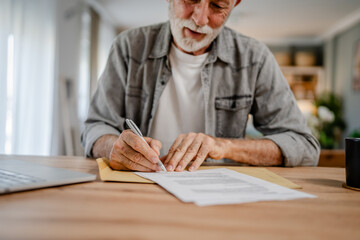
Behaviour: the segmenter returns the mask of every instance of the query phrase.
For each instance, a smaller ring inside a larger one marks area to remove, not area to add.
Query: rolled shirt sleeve
[[[93,157],[92,152],[92,147],[96,140],[102,136],[107,134],[114,135],[119,135],[124,129],[124,118],[120,117],[124,110],[125,81],[126,79],[126,59],[122,57],[120,47],[115,39],[111,48],[107,64],[103,73],[99,81],[98,87],[92,99],[89,109],[88,116],[85,122],[85,126],[82,132],[81,140],[87,157]]]
[[[286,80],[283,75],[273,56],[266,47],[264,57],[260,66],[259,72],[256,84],[254,101],[252,109],[252,113],[254,118],[254,125],[258,130],[264,134],[263,138],[271,140],[279,147],[283,154],[285,166],[317,166],[320,152],[320,145],[316,138],[311,134],[310,130],[307,126],[306,121],[298,106]]]

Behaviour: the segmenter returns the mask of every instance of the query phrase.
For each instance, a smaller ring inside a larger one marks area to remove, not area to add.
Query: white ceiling
[[[268,43],[298,42],[309,43],[320,41],[323,37],[345,24],[350,24],[355,21],[360,20],[360,0],[243,0],[233,11],[227,23],[228,26],[244,34],[251,36]],[[108,19],[119,28],[130,28],[168,20],[168,3],[164,0],[96,0],[106,13]]]

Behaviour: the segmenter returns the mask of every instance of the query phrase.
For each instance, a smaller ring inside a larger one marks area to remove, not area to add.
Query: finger
[[[137,152],[124,142],[116,142],[118,143],[114,144],[113,151],[118,158],[121,158],[122,155],[131,161],[143,166],[144,167],[157,171],[158,169],[158,165],[148,161],[141,153]]]
[[[109,165],[112,169],[117,170],[128,170],[124,165],[123,166],[119,160],[120,156],[116,150],[122,141],[120,138],[115,142],[114,143],[112,149],[109,155]]]
[[[143,166],[137,163],[130,160],[124,156],[117,156],[119,157],[115,160],[110,160],[110,165],[113,169],[120,170],[131,170],[145,172],[153,172],[154,170]]]
[[[157,140],[147,137],[143,138],[147,141],[151,148],[155,151],[158,156],[160,155],[160,150],[162,146],[161,142]]]
[[[210,149],[207,144],[202,144],[197,154],[195,159],[189,168],[189,171],[193,171],[197,170],[207,157],[210,150]]]
[[[114,158],[110,156],[109,165],[113,170],[130,170],[126,168],[126,167],[116,160],[114,160]]]
[[[189,163],[192,160],[196,157],[199,150],[201,146],[202,140],[202,135],[199,134],[195,139],[190,145],[187,149],[186,153],[185,154],[180,161],[177,166],[176,171],[183,171]]]
[[[118,155],[115,151],[110,155],[110,159],[109,164],[112,169],[117,170],[130,170],[149,171],[154,171],[150,169],[145,167],[136,167],[135,165],[134,169],[130,169],[131,167],[131,164],[129,164],[130,159],[129,161],[125,156],[122,155]],[[128,167],[126,167],[127,165]],[[129,166],[130,168],[128,168]]]
[[[173,155],[169,161],[168,165],[171,166],[178,171],[181,171],[177,169],[177,168],[179,161],[182,159],[186,152],[188,148],[193,141],[196,136],[196,134],[194,133],[190,133],[186,135],[186,136],[176,149]]]
[[[170,162],[171,159],[174,154],[175,154],[176,150],[184,138],[185,136],[184,134],[180,134],[176,140],[175,141],[170,148],[165,161],[164,163],[168,171],[172,171],[174,170],[174,166],[171,165]]]
[[[160,161],[164,163],[167,157],[167,155],[165,155],[161,157],[160,160]]]
[[[159,160],[158,156],[153,149],[144,142],[140,137],[135,134],[130,130],[126,130],[122,132],[121,136],[124,142],[128,144],[133,150],[140,153],[149,161],[153,163],[157,163]]]

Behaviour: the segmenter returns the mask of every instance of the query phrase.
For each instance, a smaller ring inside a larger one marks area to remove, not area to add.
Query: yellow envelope
[[[135,174],[131,171],[117,171],[110,168],[108,164],[108,160],[104,158],[98,158],[96,160],[98,164],[99,169],[100,177],[102,181],[110,181],[125,182],[146,183],[155,183],[151,181],[141,177]]]
[[[202,166],[198,169],[203,170],[217,168],[226,168],[251,176],[270,182],[289,188],[296,189],[301,189],[302,187],[270,171],[265,168],[255,167],[248,167],[236,166],[232,167],[226,166]],[[151,181],[141,177],[135,174],[131,171],[117,171],[110,168],[108,164],[108,160],[105,158],[99,158],[95,161],[97,161],[99,169],[100,177],[102,181],[132,182],[135,183],[155,183]]]

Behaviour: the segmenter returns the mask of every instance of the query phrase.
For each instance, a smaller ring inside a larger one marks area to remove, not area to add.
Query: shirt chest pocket
[[[248,118],[248,115],[250,112],[252,100],[251,95],[242,95],[244,96],[219,97],[215,99],[216,121],[216,137],[235,138],[240,138],[244,137]]]
[[[129,118],[133,120],[137,124],[141,123],[142,117],[143,109],[145,106],[147,95],[141,88],[131,87],[129,87],[126,92],[125,96],[125,100],[126,118]]]

